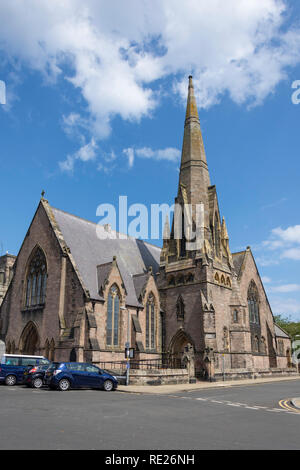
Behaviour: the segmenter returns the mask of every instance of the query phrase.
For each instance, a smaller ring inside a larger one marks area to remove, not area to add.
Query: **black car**
[[[24,384],[29,387],[36,388],[41,388],[44,384],[44,380],[46,371],[51,367],[55,367],[60,363],[53,363],[51,364],[45,364],[38,366],[27,368],[24,373]]]

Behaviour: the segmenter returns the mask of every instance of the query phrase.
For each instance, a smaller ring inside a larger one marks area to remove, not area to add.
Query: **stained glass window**
[[[120,299],[117,286],[113,285],[110,290],[108,297],[107,312],[106,341],[107,345],[116,346],[119,344],[119,323],[120,303]]]
[[[146,348],[149,349],[155,349],[156,347],[156,332],[155,305],[154,298],[153,294],[149,294],[146,306]]]
[[[31,261],[29,266],[26,284],[26,298],[25,303],[26,307],[36,306],[44,304],[46,295],[47,275],[46,261],[45,256],[43,252],[40,248],[37,248]]]

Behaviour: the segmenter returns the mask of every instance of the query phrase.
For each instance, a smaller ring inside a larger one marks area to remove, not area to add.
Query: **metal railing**
[[[164,356],[156,359],[150,359],[140,360],[130,359],[130,369],[148,370],[161,369],[185,369],[186,365],[182,363],[181,359],[177,357],[168,356]],[[113,370],[126,371],[126,366],[127,360],[121,361],[108,361],[100,362],[99,365],[100,368],[108,370]]]

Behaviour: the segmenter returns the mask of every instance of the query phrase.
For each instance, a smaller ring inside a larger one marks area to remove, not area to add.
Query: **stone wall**
[[[129,381],[130,385],[157,385],[178,384],[182,384],[189,383],[189,377],[188,373],[186,369],[156,369],[151,370],[130,370],[130,379]]]

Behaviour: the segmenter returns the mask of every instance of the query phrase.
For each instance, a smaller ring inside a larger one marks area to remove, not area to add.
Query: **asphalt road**
[[[180,393],[172,395],[148,395],[88,390],[61,392],[46,390],[33,390],[18,386],[14,387],[0,386],[0,449],[99,449],[124,450],[141,449],[154,450],[166,449],[170,450],[197,449],[300,449],[300,412],[291,412],[280,407],[279,400],[300,396],[300,380],[257,385],[239,386]]]

